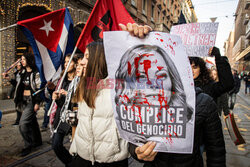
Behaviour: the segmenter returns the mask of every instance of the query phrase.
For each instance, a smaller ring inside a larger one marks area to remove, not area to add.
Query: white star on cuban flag
[[[35,57],[37,67],[40,74],[41,79],[44,84],[42,86],[48,81],[54,80],[60,77],[61,70],[61,66],[64,60],[64,56],[69,53],[72,53],[74,47],[73,30],[73,22],[71,18],[70,14],[67,8],[58,10],[33,18],[21,21],[17,23],[23,31],[30,43],[32,47]]]
[[[51,19],[49,22],[46,22],[46,20],[42,20],[44,21],[44,26],[39,29],[42,30],[46,31],[46,35],[48,36],[49,35],[49,31],[53,31],[55,30],[51,27],[52,21]]]

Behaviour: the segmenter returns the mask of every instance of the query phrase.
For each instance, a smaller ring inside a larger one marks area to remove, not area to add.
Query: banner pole
[[[65,70],[61,79],[60,80],[59,87],[58,85],[57,92],[59,92],[60,88],[61,90],[62,84],[67,73],[67,71],[74,56],[77,49],[77,46],[75,46],[75,47],[72,54],[71,55],[70,59]],[[47,116],[50,116],[51,112],[52,109],[55,102],[55,100],[53,100],[47,114]]]
[[[19,24],[14,24],[9,26],[8,26],[0,29],[0,32],[13,27],[15,27]]]

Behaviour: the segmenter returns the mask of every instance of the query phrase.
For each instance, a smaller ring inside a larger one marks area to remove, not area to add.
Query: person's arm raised
[[[124,31],[128,31],[131,35],[136,36],[140,38],[144,38],[151,30],[152,32],[152,28],[150,26],[146,25],[142,26],[135,23],[131,24],[133,23],[129,23],[126,25],[120,23],[119,25],[122,30]]]

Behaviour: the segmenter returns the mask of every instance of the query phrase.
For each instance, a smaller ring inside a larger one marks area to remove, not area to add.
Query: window
[[[146,11],[147,7],[147,0],[143,0],[143,3],[142,6],[143,4],[142,8],[143,6],[142,10],[143,14],[146,14],[147,10]]]
[[[154,13],[155,5],[152,5],[151,16],[153,19],[154,17]]]
[[[136,0],[131,0],[131,4],[136,7]]]
[[[158,21],[160,21],[160,10],[158,10]]]

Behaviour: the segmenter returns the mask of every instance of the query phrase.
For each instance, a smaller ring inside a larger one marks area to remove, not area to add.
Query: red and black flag
[[[77,42],[77,47],[84,53],[86,47],[90,42],[95,41],[99,39],[103,39],[103,32],[106,31],[110,31],[121,30],[119,26],[119,22],[125,25],[127,25],[127,23],[134,23],[134,21],[125,8],[120,0],[97,0],[96,4],[95,5],[79,38]]]

